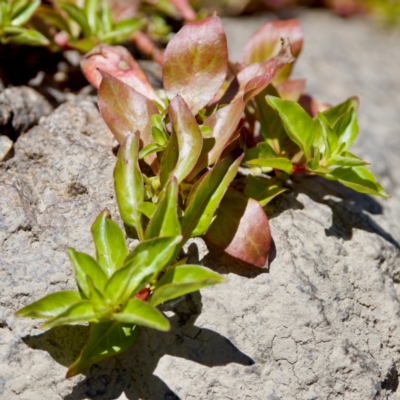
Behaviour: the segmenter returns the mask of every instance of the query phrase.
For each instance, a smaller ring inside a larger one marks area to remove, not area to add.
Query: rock
[[[6,158],[13,146],[13,143],[11,139],[4,135],[0,135],[0,162],[6,159]]]
[[[399,237],[393,218],[400,211],[395,201],[389,214],[387,203],[356,193],[337,184],[313,177],[297,176],[289,185],[291,189],[267,207],[274,242],[267,271],[244,265],[197,239],[187,244],[188,262],[199,262],[227,276],[227,283],[189,295],[164,308],[171,321],[172,331],[166,334],[142,328],[134,347],[122,355],[100,362],[83,375],[65,380],[66,367],[78,355],[88,333],[86,326],[70,326],[41,331],[39,321],[15,318],[13,314],[19,308],[54,291],[76,287],[66,253],[68,246],[94,254],[89,227],[101,210],[107,206],[119,224],[113,190],[112,175],[115,159],[112,150],[115,143],[91,101],[73,101],[62,106],[16,141],[14,157],[0,166],[0,397],[8,400],[55,399],[219,399],[395,399],[399,395],[400,345],[400,266]],[[324,27],[331,30],[349,27],[333,16]],[[389,168],[393,168],[393,157],[379,160]],[[376,172],[383,178],[384,174],[379,167]],[[398,186],[394,179],[393,189],[396,193]]]
[[[47,116],[53,109],[49,102],[40,94],[33,89],[25,86],[6,89],[0,93],[0,126],[1,132],[15,138],[22,133],[26,132],[31,127],[38,122],[42,116]]]

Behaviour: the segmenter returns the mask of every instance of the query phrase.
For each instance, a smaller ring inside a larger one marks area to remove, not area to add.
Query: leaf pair
[[[96,249],[96,260],[86,254],[70,249],[69,254],[79,291],[64,291],[51,294],[19,310],[16,315],[23,317],[40,318],[48,320],[42,327],[53,327],[72,323],[89,322],[91,326],[88,341],[80,356],[71,366],[67,374],[68,378],[81,372],[94,363],[125,350],[133,344],[137,335],[137,324],[166,332],[169,328],[169,322],[154,306],[207,286],[222,282],[222,277],[206,268],[192,265],[179,265],[172,268],[158,281],[159,274],[171,263],[182,239],[182,236],[158,237],[142,242],[128,255],[124,235],[116,223],[111,220],[108,211],[103,211],[92,226],[92,231]],[[145,286],[150,297],[147,302],[140,299],[139,293]]]

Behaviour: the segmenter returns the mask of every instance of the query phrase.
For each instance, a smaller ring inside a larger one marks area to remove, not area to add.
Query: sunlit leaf
[[[129,134],[136,132],[140,132],[140,138],[144,146],[155,143],[152,133],[152,128],[150,120],[152,116],[159,114],[157,108],[152,101],[118,79],[106,73],[102,73],[104,77],[100,85],[98,97],[99,108],[103,118],[119,143],[122,143]],[[147,163],[151,165],[155,161],[155,156],[153,155],[145,158]]]
[[[124,234],[117,224],[111,220],[111,215],[107,209],[102,211],[93,224],[91,229],[96,248],[96,254],[98,263],[102,266],[104,270],[109,276],[117,269],[121,267],[128,253],[127,247]]]
[[[68,252],[69,257],[74,270],[75,274],[76,281],[78,286],[82,292],[85,298],[90,298],[91,294],[90,287],[87,281],[87,276],[90,276],[97,289],[103,290],[107,280],[107,275],[101,267],[92,257],[87,254],[75,251],[74,249],[70,248]]]
[[[141,219],[141,214],[137,206],[142,203],[144,199],[144,192],[142,176],[138,163],[139,143],[139,134],[130,134],[125,140],[119,149],[117,161],[114,173],[114,183],[117,200],[121,217],[126,224],[135,228],[138,234],[139,238],[143,238],[143,231]]]
[[[270,158],[261,158],[253,159],[246,161],[246,163],[252,166],[265,167],[269,167],[275,169],[281,170],[287,173],[287,174],[291,174],[293,169],[293,166],[290,160],[286,158],[280,157],[274,157]]]
[[[26,2],[28,3],[22,8],[20,8],[17,12],[15,7],[13,9],[11,24],[13,26],[19,26],[23,25],[30,20],[33,15],[41,3],[40,0],[33,0],[33,1]]]
[[[243,158],[243,155],[234,160],[218,186],[214,191],[191,234],[192,237],[204,235],[203,234],[207,231],[211,224],[214,216],[226,191],[228,187],[235,177],[238,171],[238,169]],[[193,201],[193,197],[197,195],[199,190],[203,190],[203,186],[200,182],[192,191],[188,200],[189,204]]]
[[[142,212],[146,217],[150,219],[153,215],[158,205],[151,202],[142,202],[138,207],[140,212]]]
[[[167,301],[180,297],[187,294],[201,289],[205,287],[221,283],[225,280],[223,277],[207,268],[195,265],[180,265],[167,272],[157,283],[150,300],[151,304],[155,306]]]
[[[255,200],[247,197],[233,189],[229,188],[224,197],[216,213],[216,217],[205,236],[207,240],[220,247],[227,253],[232,256],[259,267],[266,267],[267,257],[269,252],[271,241],[271,235],[268,220],[260,204]]]
[[[78,358],[69,368],[67,374],[67,378],[69,378],[83,372],[93,364],[113,355],[119,354],[128,349],[133,345],[136,340],[138,332],[137,326],[130,324],[121,323],[113,321],[113,322],[91,324],[89,338],[83,350]]]
[[[166,187],[150,220],[145,233],[145,239],[160,237],[176,236],[181,234],[181,229],[177,214],[178,196],[179,186],[176,178],[172,178]]]
[[[288,20],[276,20],[267,22],[255,32],[244,47],[242,55],[242,62],[247,64],[264,62],[274,57],[279,53],[281,45],[281,38],[288,38],[291,46],[291,51],[294,56],[297,57],[301,51],[303,39],[303,32],[299,21],[295,19],[290,19]],[[286,80],[291,73],[292,65],[287,65],[279,72],[277,77],[274,80],[275,83],[280,83]]]
[[[183,181],[196,164],[201,152],[203,144],[203,136],[192,113],[182,98],[178,95],[170,103],[168,110],[173,130],[176,135],[178,146],[178,159],[177,159],[173,174],[179,183]]]
[[[99,89],[102,78],[102,72],[105,72],[120,80],[141,94],[163,106],[163,102],[157,95],[150,83],[146,75],[133,58],[127,49],[121,46],[110,46],[102,44],[94,48],[81,59],[81,67],[86,77],[93,86]]]
[[[20,317],[39,318],[45,318],[43,319],[53,318],[60,314],[61,314],[73,305],[81,301],[81,297],[79,293],[75,291],[61,291],[54,293],[50,294],[37,301],[36,301],[25,307],[16,312],[16,316]]]
[[[177,135],[174,129],[170,136],[168,144],[163,154],[160,165],[160,182],[163,188],[166,185],[173,175],[179,158],[179,148]]]
[[[352,97],[347,100],[343,102],[336,106],[330,108],[322,112],[333,129],[338,122],[344,115],[350,111],[357,111],[359,104],[359,99],[356,97]]]
[[[97,32],[97,16],[98,0],[84,0],[84,11],[86,15],[88,23],[90,27],[92,32]]]
[[[374,176],[371,171],[362,166],[358,166],[354,167],[340,167],[335,169],[328,174],[320,174],[328,179],[338,181],[344,185],[358,192],[368,194],[374,195],[387,198],[388,196],[380,184],[376,180]]]
[[[117,321],[125,323],[130,323],[143,326],[150,328],[155,329],[162,331],[168,331],[170,328],[170,324],[168,320],[164,317],[162,313],[150,304],[138,299],[130,299],[126,304],[120,313],[113,314],[113,318]]]
[[[37,31],[29,29],[24,29],[23,32],[17,35],[8,37],[7,40],[14,43],[21,44],[36,46],[45,46],[49,44],[50,43],[49,41],[44,35]]]
[[[54,318],[49,320],[42,325],[42,329],[48,328],[82,322],[98,322],[98,317],[96,311],[92,303],[86,300],[82,300],[79,302],[74,304],[62,313],[58,315]]]
[[[66,12],[70,18],[78,24],[82,31],[85,37],[87,37],[91,36],[92,32],[86,16],[83,10],[76,5],[69,2],[63,2],[57,1],[57,6],[59,6],[62,10]]]
[[[185,25],[173,38],[169,43],[164,54],[163,75],[164,86],[167,96],[171,100],[180,95],[192,111],[194,115],[211,101],[221,86],[225,78],[227,70],[227,47],[226,38],[221,21],[216,17],[211,17]]]

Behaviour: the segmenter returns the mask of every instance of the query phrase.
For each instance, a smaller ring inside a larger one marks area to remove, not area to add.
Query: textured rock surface
[[[17,141],[13,158],[0,166],[0,397],[8,400],[57,399],[75,400],[86,399],[269,399],[398,399],[398,372],[400,368],[400,302],[397,284],[400,280],[399,229],[394,218],[399,216],[398,198],[399,178],[386,174],[397,162],[393,155],[400,142],[390,137],[399,122],[396,112],[378,109],[372,116],[374,93],[364,89],[364,80],[349,88],[350,83],[340,79],[362,57],[350,51],[345,54],[338,52],[343,61],[326,59],[317,71],[299,63],[299,74],[312,78],[311,93],[336,103],[348,94],[366,93],[365,108],[361,108],[361,125],[370,143],[358,142],[358,151],[364,156],[378,157],[373,166],[384,184],[389,184],[393,199],[382,202],[319,179],[299,177],[292,184],[292,189],[268,207],[274,240],[269,272],[244,267],[215,249],[209,253],[201,239],[188,246],[189,262],[197,260],[225,275],[229,283],[188,296],[166,313],[171,316],[172,331],[166,334],[143,329],[135,346],[120,357],[112,358],[92,367],[86,375],[64,380],[65,368],[77,355],[88,331],[84,326],[62,327],[42,332],[37,321],[17,319],[12,315],[18,308],[53,291],[75,287],[66,254],[68,245],[93,254],[89,227],[98,213],[106,206],[117,216],[111,178],[115,159],[112,153],[113,143],[93,104],[84,101],[64,105]],[[306,42],[315,53],[324,51],[322,36],[329,37],[329,31],[337,32],[329,42],[334,47],[344,43],[345,33],[337,31],[347,30],[348,40],[370,46],[371,37],[364,35],[371,30],[385,39],[390,50],[399,52],[389,34],[373,30],[361,22],[353,25],[322,15],[319,20],[305,14]],[[392,71],[379,76],[380,59],[371,56],[369,67],[377,89],[387,84],[391,91],[400,85],[395,79],[396,60],[393,55],[386,63]],[[391,138],[391,152],[386,158],[381,153],[380,138]],[[343,73],[322,81],[334,61]],[[376,140],[369,118],[379,127],[381,134]],[[332,81],[343,88],[343,94],[336,98]],[[257,27],[253,19],[251,30]]]

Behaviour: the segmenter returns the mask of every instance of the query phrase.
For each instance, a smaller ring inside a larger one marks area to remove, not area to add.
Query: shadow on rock
[[[266,209],[270,219],[276,217],[282,212],[288,209],[300,209],[304,208],[300,204],[296,198],[299,193],[305,194],[311,198],[315,202],[329,206],[332,210],[332,226],[325,230],[327,236],[333,236],[347,240],[351,240],[354,228],[377,234],[398,248],[400,247],[393,237],[379,226],[368,214],[378,215],[383,213],[383,208],[373,197],[353,191],[337,182],[329,181],[316,176],[299,175],[295,175],[292,182],[288,185],[292,191],[284,193],[268,205]]]
[[[131,349],[117,357],[112,357],[92,366],[90,370],[85,374],[86,378],[74,386],[72,393],[63,398],[67,400],[82,400],[87,398],[99,400],[108,399],[117,399],[123,392],[128,400],[152,400],[156,399],[175,400],[180,398],[165,382],[153,374],[161,358],[166,355],[186,359],[210,367],[226,365],[232,363],[247,366],[254,364],[253,360],[238,349],[225,337],[211,330],[194,326],[194,322],[200,314],[202,306],[200,293],[196,292],[164,305],[161,309],[165,312],[173,312],[174,316],[170,318],[171,326],[171,331],[167,333],[141,328],[137,342]],[[22,339],[30,348],[45,350],[60,364],[67,366],[77,357],[85,342],[88,332],[88,327],[74,325],[54,328],[38,336],[28,336]]]

